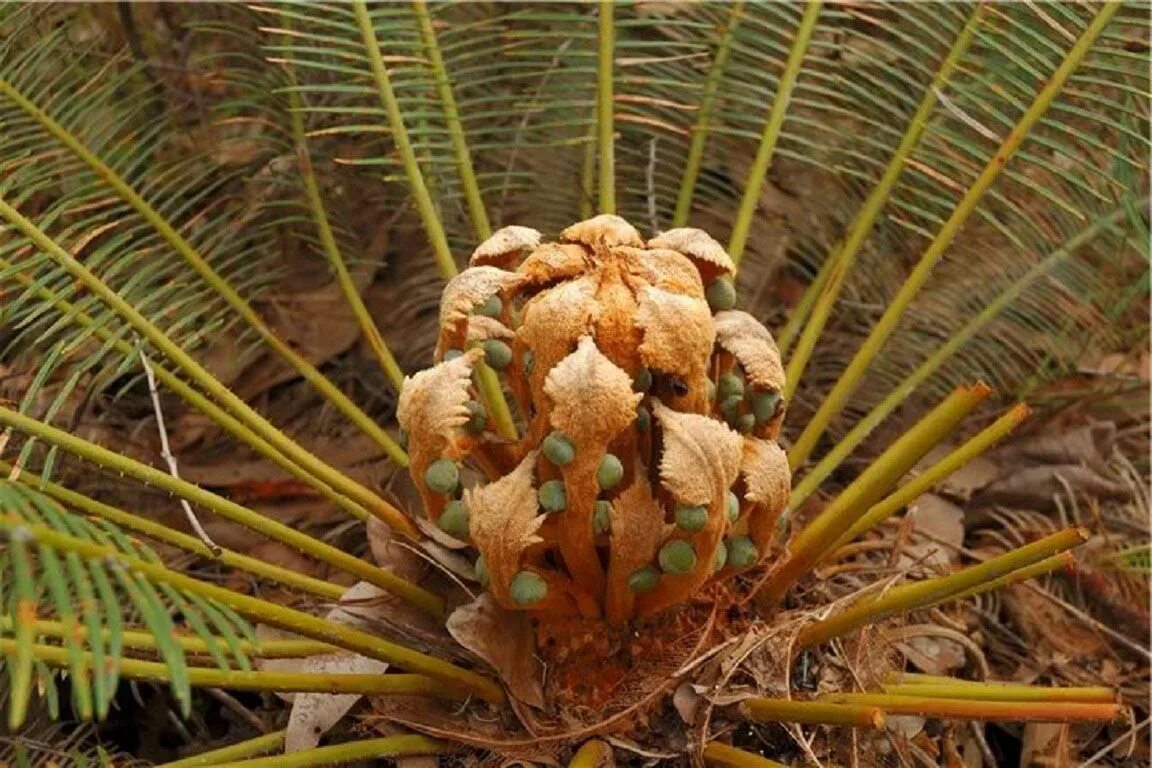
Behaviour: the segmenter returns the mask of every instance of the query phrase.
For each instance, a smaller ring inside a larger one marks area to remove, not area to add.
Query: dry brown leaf
[[[648,248],[667,248],[683,254],[696,263],[701,263],[730,274],[735,272],[735,266],[726,250],[704,230],[693,228],[673,228],[648,241]]]
[[[644,395],[632,391],[632,379],[601,352],[590,336],[585,336],[578,342],[577,349],[553,367],[545,380],[544,391],[552,403],[550,418],[551,425],[572,440],[578,451],[593,448],[601,449],[619,433],[633,424],[636,418],[636,407]]]
[[[702,390],[706,385],[704,378],[716,335],[716,329],[710,309],[704,300],[675,294],[653,287],[647,287],[640,293],[635,323],[643,332],[643,342],[639,349],[642,361],[651,369],[682,376],[691,391]]]
[[[915,565],[933,575],[950,572],[952,564],[959,564],[959,550],[964,538],[964,510],[937,495],[928,493],[922,495],[909,504],[909,510],[906,516],[912,527],[912,539],[902,550],[898,566],[902,568],[911,568]]]
[[[719,312],[715,315],[716,339],[720,346],[733,355],[743,367],[748,378],[754,385],[773,391],[782,391],[785,383],[785,373],[777,346],[768,330],[747,313],[734,310]]]
[[[398,542],[396,534],[388,524],[375,517],[369,517],[366,525],[369,548],[377,565],[408,581],[414,582],[420,579],[427,570],[427,564],[409,548]]]
[[[660,466],[660,477],[665,488],[682,504],[709,505],[715,500],[716,488],[730,488],[740,468],[743,452],[743,441],[740,435],[721,422],[704,415],[681,413],[670,409],[657,401],[653,401],[653,412],[664,431],[664,451]]]
[[[470,258],[470,266],[489,265],[509,269],[523,253],[537,247],[540,243],[541,233],[534,229],[522,226],[506,226],[496,231],[476,248]]]
[[[1020,468],[1001,477],[974,496],[971,502],[971,509],[1003,506],[1044,511],[1056,509],[1056,497],[1066,495],[1067,490],[1065,484],[1073,490],[1098,499],[1125,499],[1131,497],[1132,489],[1128,485],[1102,476],[1090,467],[1077,465],[1054,465]]]
[[[484,557],[490,577],[492,592],[502,604],[512,608],[508,594],[509,583],[520,567],[521,555],[526,548],[541,541],[538,531],[545,518],[538,514],[538,503],[533,481],[533,472],[538,452],[532,451],[524,458],[514,471],[482,487],[467,489],[464,494],[464,501],[470,513],[471,535],[474,543]]]
[[[621,246],[641,246],[643,241],[635,228],[621,217],[610,214],[602,214],[567,227],[561,234],[561,238],[566,241],[582,243],[595,248],[609,249]]]
[[[540,708],[544,707],[543,682],[543,669],[537,658],[533,630],[527,613],[504,610],[488,593],[473,602],[457,608],[447,619],[446,629],[460,645],[474,653],[494,668],[513,696],[528,705]]]

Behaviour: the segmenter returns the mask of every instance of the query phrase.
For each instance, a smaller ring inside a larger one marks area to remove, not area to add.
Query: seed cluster
[[[446,534],[476,548],[476,577],[505,608],[531,610],[541,615],[580,615],[619,624],[679,604],[711,582],[758,563],[768,553],[791,486],[787,463],[776,440],[783,413],[783,369],[772,337],[753,317],[737,310],[732,263],[722,247],[700,229],[673,229],[645,243],[629,224],[616,216],[599,216],[567,228],[556,243],[542,243],[540,233],[524,227],[503,228],[475,250],[470,267],[450,282],[443,293],[436,366],[405,380],[398,413],[426,514]],[[484,399],[478,378],[484,366],[496,373],[515,424],[516,439],[495,429],[501,404]]]

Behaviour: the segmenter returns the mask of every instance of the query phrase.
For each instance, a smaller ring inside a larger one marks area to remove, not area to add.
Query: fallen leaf
[[[473,602],[457,608],[447,619],[447,630],[460,645],[474,653],[494,668],[513,696],[528,705],[540,708],[544,707],[543,684],[543,669],[535,654],[534,634],[528,616],[521,612],[505,610],[497,604],[491,594],[484,594]]]
[[[673,705],[682,720],[686,725],[691,726],[695,723],[697,714],[702,698],[691,682],[683,682],[677,688],[673,696]]]
[[[298,693],[292,705],[285,737],[285,752],[290,753],[314,747],[319,743],[320,738],[339,722],[361,698],[362,694]],[[389,668],[387,663],[362,656],[352,652],[342,652],[334,654],[308,657],[297,671],[303,673],[326,674],[382,674]]]
[[[1101,500],[1107,499],[1118,500],[1129,498],[1133,490],[1123,483],[1108,479],[1087,466],[1073,465],[1057,465],[1051,466],[1027,467],[1010,472],[994,482],[973,497],[971,504],[972,509],[1002,506],[1044,511],[1056,509],[1056,497],[1065,495],[1067,491],[1062,479],[1073,490]]]
[[[931,575],[950,572],[952,564],[959,564],[958,551],[964,540],[964,510],[939,496],[929,493],[920,496],[910,503],[905,519],[911,527],[911,539],[902,549],[898,564],[899,568],[911,568],[915,566]]]

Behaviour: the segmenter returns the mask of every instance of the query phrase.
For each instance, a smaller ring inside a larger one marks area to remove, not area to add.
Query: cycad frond
[[[175,641],[174,615],[178,614],[189,633],[205,642],[210,657],[222,669],[251,667],[240,641],[254,641],[252,627],[229,607],[164,583],[156,583],[110,559],[82,559],[74,553],[61,553],[34,540],[27,526],[42,526],[130,557],[150,562],[160,562],[152,549],[126,536],[118,527],[106,520],[92,521],[72,514],[31,488],[6,480],[0,482],[0,500],[6,544],[2,578],[8,622],[3,628],[6,664],[11,680],[9,708],[10,727],[20,727],[32,693],[33,676],[40,668],[40,686],[54,686],[54,681],[43,676],[36,649],[41,634],[37,627],[40,620],[58,621],[64,628],[63,639],[75,711],[81,718],[105,717],[116,691],[119,664],[123,653],[121,634],[132,624],[143,625],[156,641],[156,651],[165,667],[175,695],[186,713],[191,703],[184,651]]]

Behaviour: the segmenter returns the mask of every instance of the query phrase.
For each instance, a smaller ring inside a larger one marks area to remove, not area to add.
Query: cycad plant
[[[773,765],[741,735],[741,722],[825,726],[800,742],[810,758],[884,763],[884,752],[837,728],[880,728],[893,713],[956,720],[1115,721],[1124,711],[1108,687],[1050,688],[911,675],[886,639],[909,615],[1064,568],[1088,533],[1074,527],[947,573],[883,567],[880,525],[1006,435],[1028,414],[1023,400],[1094,351],[1130,351],[1146,341],[1148,92],[1147,9],[1139,4],[416,3],[139,6],[5,6],[0,12],[0,367],[9,401],[0,406],[3,650],[9,727],[19,729],[33,700],[81,718],[105,719],[123,678],[165,681],[186,713],[195,687],[366,697],[389,734],[279,754],[284,733],[205,754],[197,764],[318,765],[391,755],[467,753],[593,765],[620,752],[738,766]],[[335,540],[181,477],[177,454],[213,440],[264,463],[353,525]],[[212,518],[229,520],[322,566],[307,572],[221,545],[208,530]],[[364,443],[395,468],[388,488],[316,449],[308,431]],[[152,520],[158,500],[144,485],[178,500],[186,526]],[[813,575],[831,561],[857,563],[872,583]],[[305,398],[316,418],[275,423],[289,398]],[[290,297],[320,283],[328,290],[320,312]],[[212,578],[198,578],[159,554],[184,551]],[[368,287],[383,269],[384,301],[371,302]],[[957,447],[925,456],[961,432]],[[818,684],[797,681],[801,661]]]

